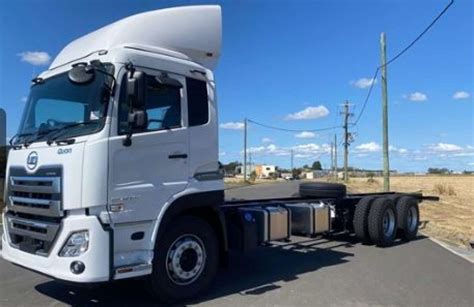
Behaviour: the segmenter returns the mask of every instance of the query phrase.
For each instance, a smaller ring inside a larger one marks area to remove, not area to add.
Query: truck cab
[[[147,12],[123,19],[71,42],[58,55],[47,70],[34,79],[18,132],[12,140],[6,173],[3,248],[3,257],[8,261],[62,280],[84,283],[99,282],[151,274],[156,244],[166,224],[185,212],[204,216],[212,227],[221,227],[216,207],[223,201],[223,182],[218,163],[218,134],[216,88],[212,70],[219,60],[221,43],[221,11],[219,6],[191,6]],[[175,278],[185,284],[189,278],[177,272]]]

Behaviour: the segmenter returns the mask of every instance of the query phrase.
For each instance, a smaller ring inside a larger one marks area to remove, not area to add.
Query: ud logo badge
[[[38,163],[38,156],[37,152],[34,151],[30,153],[27,158],[27,165],[28,169],[32,170],[35,169]]]

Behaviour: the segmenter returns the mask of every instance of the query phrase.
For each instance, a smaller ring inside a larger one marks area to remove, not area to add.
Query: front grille
[[[63,212],[61,208],[62,195],[61,186],[61,175],[62,173],[60,169],[42,169],[37,171],[36,174],[30,175],[21,169],[11,169],[8,184],[8,191],[7,206],[8,212],[6,216],[6,221],[11,245],[24,251],[35,254],[46,256],[49,252],[53,242],[59,230],[61,217],[63,216]]]
[[[62,214],[60,206],[61,186],[60,177],[41,177],[11,176],[9,183],[9,210],[17,212],[29,213],[33,214],[51,216],[61,216]]]

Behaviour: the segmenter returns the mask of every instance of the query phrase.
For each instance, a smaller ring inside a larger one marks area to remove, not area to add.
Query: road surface
[[[216,282],[208,294],[187,304],[209,306],[257,306],[268,305],[291,306],[323,306],[332,305],[341,306],[366,305],[433,306],[474,306],[474,265],[423,237],[406,244],[401,244],[388,248],[380,248],[362,245],[349,237],[339,237],[332,241],[302,238],[296,243],[282,243],[270,248],[263,248],[242,256],[237,254],[231,256],[229,269],[220,272]],[[111,305],[154,305],[147,295],[142,281],[122,281],[92,289],[65,285],[0,260],[0,306],[16,306]],[[231,189],[225,192],[228,198],[286,197],[297,192],[297,181],[283,184],[269,184]]]

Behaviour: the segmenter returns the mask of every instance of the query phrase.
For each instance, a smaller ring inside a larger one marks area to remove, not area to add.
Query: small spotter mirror
[[[80,64],[72,67],[71,69],[68,73],[68,77],[71,82],[78,84],[85,84],[89,83],[93,81],[95,77],[95,71],[92,69],[87,69],[87,66],[84,64]]]
[[[155,78],[160,84],[172,87],[182,88],[183,86],[179,80],[169,77],[168,74],[164,73],[163,73],[159,76],[158,76]]]

